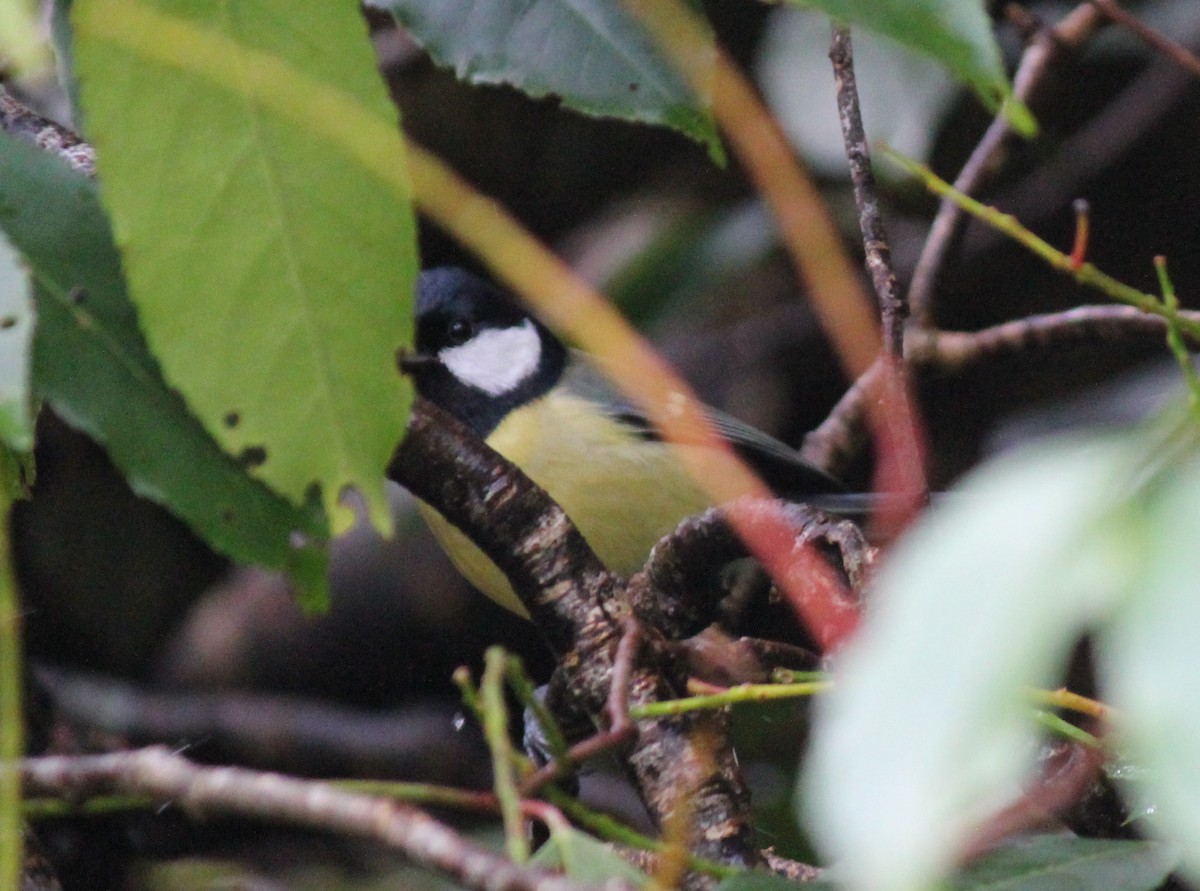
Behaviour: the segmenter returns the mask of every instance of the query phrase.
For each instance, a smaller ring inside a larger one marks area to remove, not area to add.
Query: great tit
[[[459,268],[436,268],[420,274],[417,287],[415,356],[404,362],[420,394],[466,424],[492,447],[519,467],[564,509],[602,562],[613,572],[629,575],[641,568],[654,544],[686,518],[711,506],[711,501],[682,468],[673,447],[657,439],[645,419],[604,384],[595,371],[501,289]],[[713,425],[780,495],[793,499],[845,491],[837,480],[800,459],[799,454],[777,440],[726,415],[709,410]],[[421,509],[436,538],[468,581],[501,605],[524,616],[528,616],[505,577],[476,546],[432,508],[421,503]]]

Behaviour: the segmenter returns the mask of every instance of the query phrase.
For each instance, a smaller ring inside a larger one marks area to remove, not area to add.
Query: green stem
[[[893,162],[920,181],[933,194],[948,199],[965,212],[982,220],[998,231],[1008,236],[1044,260],[1053,268],[1072,276],[1077,283],[1100,291],[1112,299],[1171,321],[1174,316],[1165,302],[1156,296],[1136,289],[1103,272],[1090,263],[1076,264],[1069,255],[1058,250],[1026,228],[1013,216],[986,205],[957,190],[926,167],[884,145],[881,152]],[[1200,339],[1200,323],[1176,317],[1177,329],[1193,339]]]
[[[498,801],[504,826],[508,855],[516,864],[527,862],[529,855],[529,847],[514,769],[514,755],[509,735],[508,714],[504,699],[504,683],[506,654],[502,648],[490,647],[485,655],[485,667],[479,690],[483,709],[484,734],[492,756],[494,790]]]
[[[638,832],[607,815],[592,810],[555,786],[547,786],[539,793],[565,813],[578,824],[604,840],[638,849],[657,853],[665,847],[662,842]],[[721,878],[725,878],[742,873],[744,870],[692,855],[688,855],[687,862],[692,870]]]
[[[1035,718],[1046,727],[1061,736],[1083,744],[1090,748],[1097,749],[1103,748],[1103,743],[1097,736],[1084,730],[1053,713],[1038,709],[1034,711]]]
[[[21,783],[18,765],[23,754],[24,734],[22,708],[22,676],[19,602],[11,562],[10,519],[14,493],[20,489],[19,469],[16,457],[6,447],[0,458],[0,525],[0,890],[16,891],[21,885],[22,851]]]
[[[787,684],[743,684],[719,693],[635,706],[630,709],[630,717],[636,720],[645,718],[673,716],[692,711],[718,708],[743,703],[802,697],[823,693],[832,688],[834,682],[827,680]]]
[[[1179,303],[1177,295],[1167,270],[1166,257],[1158,256],[1154,262],[1167,312],[1167,343],[1180,367],[1189,391],[1189,409],[1193,415],[1200,417],[1200,379],[1180,328]]]

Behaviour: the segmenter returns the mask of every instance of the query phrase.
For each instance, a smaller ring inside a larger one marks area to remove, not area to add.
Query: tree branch
[[[405,854],[415,863],[449,875],[468,888],[483,891],[582,891],[590,887],[538,868],[517,866],[486,848],[475,845],[419,809],[388,799],[341,791],[328,784],[234,767],[201,767],[162,747],[93,756],[54,756],[24,760],[21,770],[27,794],[55,796],[75,800],[110,794],[146,796],[160,803],[173,803],[198,816],[232,814],[285,822],[301,827],[340,832],[378,841]],[[603,887],[615,891],[629,887],[613,879]]]
[[[95,153],[93,147],[67,128],[34,113],[15,100],[4,88],[0,85],[0,129],[29,142],[61,158],[75,169],[90,177],[95,175]]]
[[[605,570],[559,506],[513,465],[494,452],[455,419],[418,398],[407,435],[391,462],[388,475],[437,509],[468,536],[504,573],[559,657],[560,689],[568,691],[594,719],[602,718],[614,680],[617,654],[630,616],[624,581]],[[752,866],[761,862],[753,837],[748,793],[731,744],[727,715],[699,713],[639,722],[637,738],[626,760],[647,809],[660,827],[682,807],[695,816],[689,845],[694,854],[723,863]],[[685,666],[660,646],[640,646],[629,673],[628,702],[634,705],[678,697],[684,689]]]

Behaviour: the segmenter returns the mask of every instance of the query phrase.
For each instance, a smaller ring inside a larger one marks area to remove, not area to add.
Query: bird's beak
[[[396,354],[397,365],[402,373],[412,375],[418,373],[423,369],[437,363],[437,357],[432,355],[412,352],[402,347]]]

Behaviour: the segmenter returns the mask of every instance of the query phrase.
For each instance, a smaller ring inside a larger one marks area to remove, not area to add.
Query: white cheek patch
[[[437,356],[448,370],[462,382],[494,396],[505,394],[518,386],[536,371],[541,357],[541,344],[539,334],[531,321],[527,319],[520,326],[485,330],[462,345],[441,350]]]

